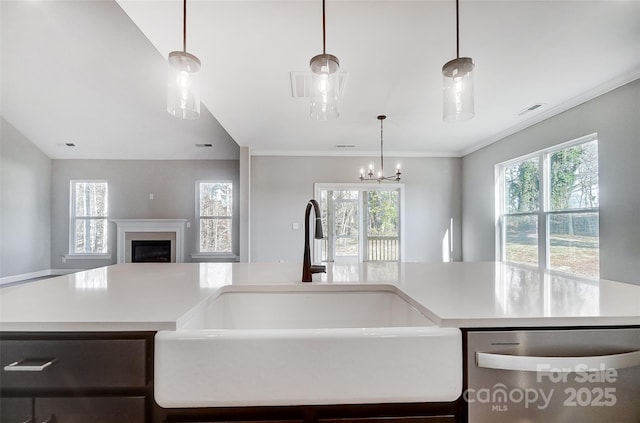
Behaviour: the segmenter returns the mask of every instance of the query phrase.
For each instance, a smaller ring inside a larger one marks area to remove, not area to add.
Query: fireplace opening
[[[132,262],[171,262],[171,240],[131,240]]]

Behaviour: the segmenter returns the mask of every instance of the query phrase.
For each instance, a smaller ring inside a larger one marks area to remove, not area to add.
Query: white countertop
[[[555,276],[500,263],[369,263],[328,265],[328,274],[314,274],[314,284],[390,284],[396,286],[421,305],[425,313],[437,324],[444,327],[519,327],[640,325],[640,286],[605,280],[593,281]],[[110,266],[0,289],[0,331],[148,331],[176,329],[185,314],[227,285],[268,284],[300,284],[301,265],[296,263],[278,264],[216,263],[129,263]]]

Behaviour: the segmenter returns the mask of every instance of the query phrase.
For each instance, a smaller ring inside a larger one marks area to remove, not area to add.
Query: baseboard
[[[0,278],[0,285],[12,283],[38,278],[55,275],[54,276],[67,274],[72,273],[79,271],[79,269],[47,269],[41,271],[33,272],[10,276]]]

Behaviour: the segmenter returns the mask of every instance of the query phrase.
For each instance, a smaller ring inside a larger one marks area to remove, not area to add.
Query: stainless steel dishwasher
[[[462,397],[468,404],[469,423],[542,423],[636,423],[640,422],[640,328],[604,329],[472,331],[467,332],[467,387]]]

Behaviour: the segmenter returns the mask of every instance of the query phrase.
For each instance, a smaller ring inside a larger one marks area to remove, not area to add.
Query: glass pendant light
[[[183,119],[195,119],[199,118],[200,112],[200,101],[198,81],[196,73],[201,69],[201,61],[195,56],[186,52],[186,0],[183,0],[183,50],[170,52],[168,58],[169,65],[167,89],[167,112],[174,116]]]
[[[473,73],[474,66],[472,58],[459,56],[459,7],[458,0],[456,0],[456,58],[446,63],[442,68],[443,80],[443,120],[446,122],[453,122],[467,120],[473,118],[475,114],[474,105],[474,96]]]
[[[323,49],[323,53],[315,56],[310,60],[310,67],[312,74],[312,92],[310,108],[310,116],[314,119],[323,121],[334,119],[339,117],[339,81],[338,77],[339,61],[337,57],[330,54],[326,54],[325,11],[325,0],[322,3]]]

